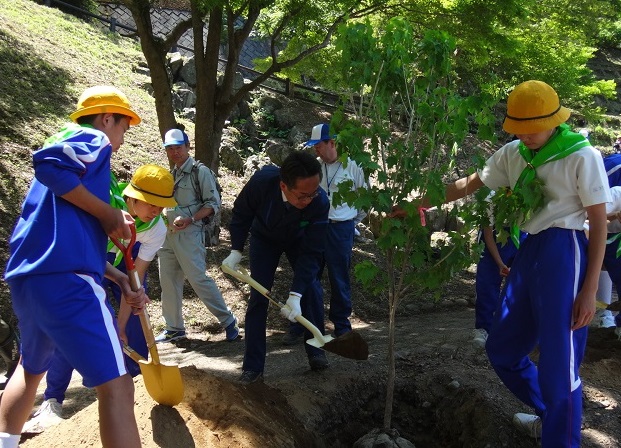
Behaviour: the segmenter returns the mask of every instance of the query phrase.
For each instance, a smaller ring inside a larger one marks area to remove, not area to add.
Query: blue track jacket
[[[62,134],[62,140],[50,138],[54,142],[33,153],[35,176],[22,206],[22,212],[9,243],[11,255],[7,263],[5,280],[20,276],[66,272],[78,272],[93,275],[101,280],[105,271],[107,236],[96,218],[61,198],[65,194],[82,183],[89,191],[108,204],[110,196],[110,158],[113,150],[106,134],[92,128],[70,125],[58,134]]]

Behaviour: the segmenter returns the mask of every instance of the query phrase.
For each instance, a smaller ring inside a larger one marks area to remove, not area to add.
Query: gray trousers
[[[162,313],[166,324],[166,329],[170,331],[181,331],[185,329],[182,311],[182,306],[184,279],[186,278],[199,298],[203,302],[224,328],[233,322],[235,318],[230,309],[226,304],[220,291],[212,278],[206,274],[206,250],[204,242],[204,232],[191,230],[176,232],[168,232],[162,248],[158,251],[159,275],[161,290]]]

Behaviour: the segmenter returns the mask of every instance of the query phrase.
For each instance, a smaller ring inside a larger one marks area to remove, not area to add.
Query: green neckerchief
[[[621,233],[617,233],[612,236],[606,240],[606,244],[610,244],[618,240],[619,242],[616,252],[616,258],[617,258],[621,257]]]
[[[526,161],[527,165],[522,172],[514,187],[514,191],[518,191],[525,185],[531,182],[536,176],[536,169],[544,164],[561,159],[585,147],[590,146],[590,143],[580,134],[570,131],[569,126],[563,123],[558,128],[553,136],[544,146],[534,153],[521,142],[518,145],[519,152]]]
[[[126,183],[118,183],[116,178],[111,171],[110,194],[110,204],[115,208],[127,211],[127,206],[122,194],[122,192],[128,184]],[[161,215],[159,215],[149,222],[143,222],[137,217],[135,217],[135,226],[137,234],[148,230],[155,226],[158,221],[161,217]],[[107,252],[112,252],[116,253],[115,259],[112,266],[118,266],[122,260],[123,255],[114,244],[109,239],[107,248]]]
[[[123,197],[122,192],[124,188],[118,182],[114,174],[111,171],[110,176],[110,205],[115,208],[127,211],[127,206]]]
[[[527,163],[513,188],[513,193],[519,193],[533,183],[537,177],[536,172],[537,168],[547,163],[559,160],[585,147],[590,146],[589,141],[585,137],[580,134],[572,132],[567,124],[564,123],[559,125],[553,136],[537,151],[533,151],[520,142],[518,146],[518,150]],[[510,232],[511,238],[515,245],[519,248],[519,233],[520,235],[519,223],[512,223]],[[544,198],[542,194],[533,206],[532,212],[539,210],[544,204]]]

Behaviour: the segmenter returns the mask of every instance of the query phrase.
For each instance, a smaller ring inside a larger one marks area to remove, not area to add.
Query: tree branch
[[[190,16],[190,18],[179,23],[174,27],[163,41],[162,43],[164,48],[168,51],[174,46],[185,32],[192,28],[193,19]]]

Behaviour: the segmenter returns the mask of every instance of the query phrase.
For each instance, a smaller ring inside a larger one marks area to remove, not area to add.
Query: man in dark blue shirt
[[[305,152],[295,151],[286,158],[281,167],[267,166],[253,175],[234,202],[230,231],[232,252],[222,263],[236,270],[246,241],[250,233],[249,259],[252,277],[266,288],[271,290],[281,254],[285,253],[294,271],[294,277],[286,305],[280,313],[293,322],[301,313],[323,333],[324,329],[324,316],[322,290],[318,275],[324,251],[328,219],[329,201],[326,194],[319,186],[321,178],[321,167],[315,157]],[[240,382],[249,383],[262,379],[266,353],[266,327],[268,300],[252,288],[245,319],[245,352]],[[329,366],[324,351],[306,344],[306,349],[311,370],[323,370]],[[304,339],[312,338],[311,333],[307,331]]]

